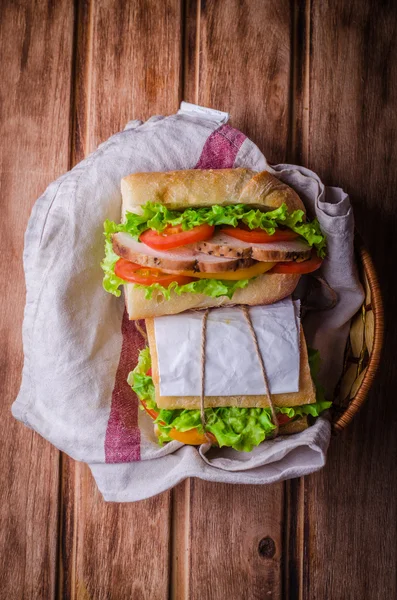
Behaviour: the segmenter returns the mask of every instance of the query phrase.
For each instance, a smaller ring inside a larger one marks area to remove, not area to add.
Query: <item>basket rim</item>
[[[371,257],[360,238],[357,239],[357,246],[367,279],[371,294],[371,301],[369,305],[373,312],[374,318],[374,337],[373,346],[365,374],[363,379],[354,397],[344,411],[332,424],[332,431],[335,435],[346,428],[363,405],[375,378],[378,370],[382,350],[384,333],[384,317],[383,302],[377,274]]]

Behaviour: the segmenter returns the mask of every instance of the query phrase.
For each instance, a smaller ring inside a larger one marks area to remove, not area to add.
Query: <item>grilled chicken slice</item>
[[[242,258],[238,257],[230,258],[223,258],[206,253],[202,253],[193,245],[183,247],[165,251],[155,250],[143,243],[137,241],[127,233],[120,232],[113,235],[112,242],[114,252],[119,256],[146,267],[156,267],[163,270],[180,271],[187,271],[219,273],[227,271],[231,271],[249,266],[255,262],[250,258]]]
[[[238,240],[221,232],[214,235],[210,240],[199,242],[193,245],[200,251],[215,257],[223,257],[241,259],[247,259],[251,258],[259,261],[268,262],[302,261],[310,258],[312,248],[305,241],[298,239],[290,241],[263,243],[251,243]]]

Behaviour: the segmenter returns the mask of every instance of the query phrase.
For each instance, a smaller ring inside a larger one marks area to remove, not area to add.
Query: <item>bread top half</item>
[[[258,172],[244,168],[235,169],[203,170],[187,170],[164,172],[134,173],[121,180],[121,189],[123,201],[123,216],[128,212],[139,212],[139,207],[149,202],[158,202],[172,209],[185,209],[191,207],[205,207],[215,205],[223,206],[243,203],[264,210],[273,210],[285,203],[289,212],[299,209],[305,211],[304,205],[296,192],[267,171]]]

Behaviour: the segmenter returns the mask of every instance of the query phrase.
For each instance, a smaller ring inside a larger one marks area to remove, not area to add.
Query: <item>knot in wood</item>
[[[262,557],[267,558],[272,558],[274,555],[276,550],[276,546],[274,540],[270,537],[268,536],[261,539],[258,546],[258,552]]]

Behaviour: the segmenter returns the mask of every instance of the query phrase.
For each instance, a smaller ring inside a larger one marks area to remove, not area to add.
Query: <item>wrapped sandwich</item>
[[[193,445],[208,444],[230,447],[240,451],[250,451],[265,440],[280,435],[297,433],[307,428],[312,420],[332,404],[325,401],[320,387],[315,385],[316,376],[319,365],[318,353],[311,351],[309,355],[299,318],[287,314],[288,306],[274,307],[264,315],[266,307],[251,309],[261,347],[268,346],[263,355],[265,368],[270,382],[267,395],[261,389],[261,369],[255,353],[254,341],[238,307],[213,311],[206,361],[212,372],[205,376],[207,392],[202,397],[193,380],[200,379],[201,368],[198,350],[201,340],[200,326],[202,313],[187,313],[182,317],[165,317],[145,320],[149,346],[141,352],[138,362],[127,380],[139,398],[141,406],[152,419],[160,444],[174,440]],[[173,333],[174,337],[172,348],[166,341]],[[270,330],[265,332],[266,322],[270,324]],[[282,392],[283,388],[295,391]]]
[[[316,270],[320,265],[325,253],[325,239],[316,220],[308,221],[304,204],[294,190],[266,171],[258,173],[244,168],[219,170],[192,170],[155,173],[136,173],[124,178],[121,183],[122,199],[122,223],[105,222],[106,256],[102,264],[105,290],[120,296],[120,286],[124,286],[126,305],[130,319],[149,318],[180,313],[187,310],[232,305],[261,305],[273,303],[290,295],[296,287],[301,275]]]

